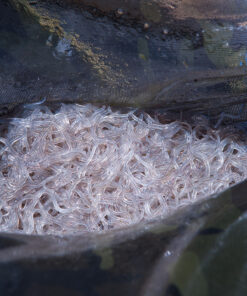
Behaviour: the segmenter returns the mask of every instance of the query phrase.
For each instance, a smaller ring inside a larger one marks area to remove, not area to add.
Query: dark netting
[[[246,88],[245,15],[244,4],[231,1],[223,5],[220,1],[216,10],[213,1],[208,1],[208,13],[204,16],[201,10],[204,4],[194,7],[191,13],[186,5],[181,7],[161,0],[155,4],[144,1],[108,2],[95,1],[90,5],[90,1],[22,1],[1,1],[1,37],[0,41],[1,75],[1,96],[2,113],[17,104],[39,101],[46,97],[48,101],[84,102],[105,103],[117,106],[131,106],[145,108],[162,108],[186,113],[201,112],[215,119],[222,112],[235,116],[225,116],[226,122],[232,119],[239,120],[245,119],[245,96]],[[230,107],[238,103],[239,108]]]

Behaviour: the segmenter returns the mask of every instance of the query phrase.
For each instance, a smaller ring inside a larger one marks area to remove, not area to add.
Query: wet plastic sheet
[[[202,113],[220,123],[246,120],[246,19],[244,1],[208,1],[208,14],[192,1],[163,1],[164,9],[159,10],[162,16],[168,13],[168,21],[164,23],[162,17],[157,24],[144,8],[138,16],[127,11],[129,6],[123,6],[117,15],[112,0],[105,8],[95,2],[93,7],[84,1],[58,1],[60,6],[50,1],[30,1],[2,0],[0,6],[0,94],[1,114],[8,117],[13,109],[18,113],[19,104],[39,101],[46,97],[48,102],[90,102],[146,108],[161,108],[162,112],[174,112],[181,115]],[[45,237],[0,235],[0,291],[4,295],[175,295],[246,295],[246,241],[245,236],[246,182],[225,192],[218,197],[186,209],[167,220],[155,222],[144,229],[142,225],[105,235],[80,237]],[[136,6],[142,1],[132,1]]]
[[[19,103],[30,103],[46,97],[48,101],[89,102],[119,106],[131,106],[143,108],[162,108],[166,111],[187,114],[202,112],[217,121],[219,114],[222,122],[242,121],[246,119],[246,32],[245,19],[247,10],[243,1],[228,0],[226,4],[219,2],[207,1],[208,12],[204,15],[200,7],[195,6],[192,1],[180,4],[175,1],[160,1],[149,4],[144,1],[111,1],[105,6],[99,1],[92,2],[91,7],[87,1],[58,1],[59,5],[51,1],[3,0],[0,4],[0,34],[0,83],[1,112],[5,113]],[[155,14],[160,15],[158,19],[154,18]],[[116,2],[120,10],[116,10]]]

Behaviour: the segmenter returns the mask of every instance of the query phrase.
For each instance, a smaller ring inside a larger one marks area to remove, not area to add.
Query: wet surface
[[[0,76],[1,88],[0,92],[2,108],[11,108],[11,104],[36,101],[46,96],[51,101],[90,102],[120,106],[131,106],[145,108],[163,108],[167,110],[184,111],[201,112],[213,117],[219,115],[224,108],[224,113],[234,115],[234,120],[238,121],[239,110],[245,101],[246,83],[246,25],[241,17],[237,21],[226,13],[226,19],[202,19],[196,14],[194,21],[198,26],[195,32],[190,26],[185,30],[179,30],[184,27],[178,22],[177,33],[168,31],[160,19],[158,27],[152,26],[146,29],[139,22],[133,23],[128,16],[122,23],[118,18],[112,18],[110,12],[96,14],[89,9],[70,8],[65,0],[58,5],[43,1],[30,6],[24,1],[1,1],[1,14],[9,17],[1,17],[0,31],[1,35],[0,48],[1,72]],[[239,116],[240,121],[246,118],[246,111]],[[231,121],[232,117],[223,116],[225,120]],[[238,108],[231,108],[233,104],[239,104]]]

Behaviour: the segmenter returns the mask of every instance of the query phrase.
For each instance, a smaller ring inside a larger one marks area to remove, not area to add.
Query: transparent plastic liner
[[[172,214],[178,208],[219,192],[247,178],[247,141],[245,135],[232,127],[211,128],[203,117],[198,117],[193,124],[176,121],[164,124],[144,113],[137,116],[134,109],[124,113],[113,111],[108,107],[97,107],[90,104],[84,105],[61,105],[60,109],[54,112],[49,107],[33,103],[24,118],[13,118],[9,123],[9,127],[0,137],[0,231],[29,234],[76,234],[92,232],[100,232],[119,228]]]

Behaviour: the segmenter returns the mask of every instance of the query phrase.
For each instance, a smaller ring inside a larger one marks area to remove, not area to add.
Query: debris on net
[[[53,113],[45,106],[36,106],[26,118],[15,118],[11,121],[8,131],[0,139],[0,231],[33,234],[70,234],[102,231],[119,228],[155,218],[171,214],[178,208],[218,192],[245,179],[247,175],[247,150],[246,140],[233,128],[223,128],[216,130],[210,128],[206,121],[199,119],[193,124],[175,121],[171,123],[163,124],[145,114],[136,117],[134,110],[125,114],[114,112],[109,108],[104,107],[100,108],[89,105],[62,105],[59,111]]]

